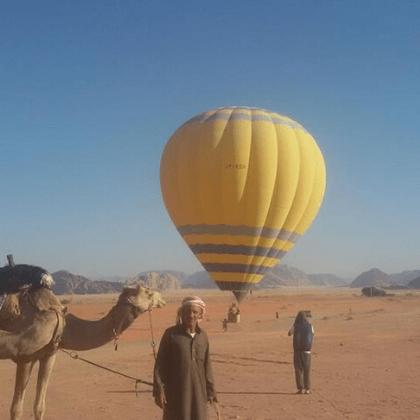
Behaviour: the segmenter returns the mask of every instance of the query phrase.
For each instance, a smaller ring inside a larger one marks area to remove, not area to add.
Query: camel
[[[45,401],[48,384],[54,365],[58,348],[70,350],[87,350],[99,347],[117,338],[124,330],[128,328],[139,315],[154,308],[164,307],[165,302],[160,294],[142,286],[131,287],[126,285],[120,295],[115,306],[111,308],[110,312],[99,321],[82,320],[71,314],[64,314],[64,309],[56,296],[47,288],[43,287],[33,290],[29,289],[19,293],[19,307],[16,306],[17,295],[10,295],[0,311],[0,347],[0,359],[12,359],[17,365],[13,400],[10,410],[10,420],[20,420],[23,413],[23,405],[25,393],[34,364],[39,360],[39,368],[35,401],[33,410],[35,420],[43,420],[45,413]]]
[[[41,350],[50,344],[53,344],[59,340],[64,327],[64,319],[54,309],[45,311],[41,311],[33,316],[32,322],[19,332],[0,331],[0,359],[5,359],[20,360],[37,356]]]

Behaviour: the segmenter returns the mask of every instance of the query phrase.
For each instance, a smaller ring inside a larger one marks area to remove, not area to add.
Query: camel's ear
[[[127,286],[123,286],[122,292],[120,294],[117,299],[118,303],[121,299],[124,299],[127,295]]]
[[[62,311],[63,315],[66,315],[68,310],[68,307],[66,306],[64,306]]]

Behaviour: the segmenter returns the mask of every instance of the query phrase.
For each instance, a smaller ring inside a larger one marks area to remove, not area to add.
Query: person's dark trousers
[[[294,351],[294,363],[296,382],[297,389],[301,390],[302,389],[310,389],[310,374],[311,354],[306,352],[298,351]]]

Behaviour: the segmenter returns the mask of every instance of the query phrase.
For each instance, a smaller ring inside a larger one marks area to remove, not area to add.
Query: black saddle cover
[[[46,287],[50,289],[53,283],[52,277],[47,270],[40,267],[30,265],[20,264],[19,265],[0,267],[0,295],[18,293],[22,288],[29,287],[39,288],[42,287]]]

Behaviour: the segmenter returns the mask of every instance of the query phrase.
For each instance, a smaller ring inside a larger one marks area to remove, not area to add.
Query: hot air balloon
[[[264,109],[241,107],[225,107],[201,113],[181,125],[168,140],[161,158],[160,177],[163,200],[171,219],[186,243],[221,290],[232,290],[239,304],[250,289],[262,280],[266,272],[276,265],[306,231],[315,217],[323,200],[326,182],[326,171],[323,156],[312,135],[299,124],[287,117]]]

